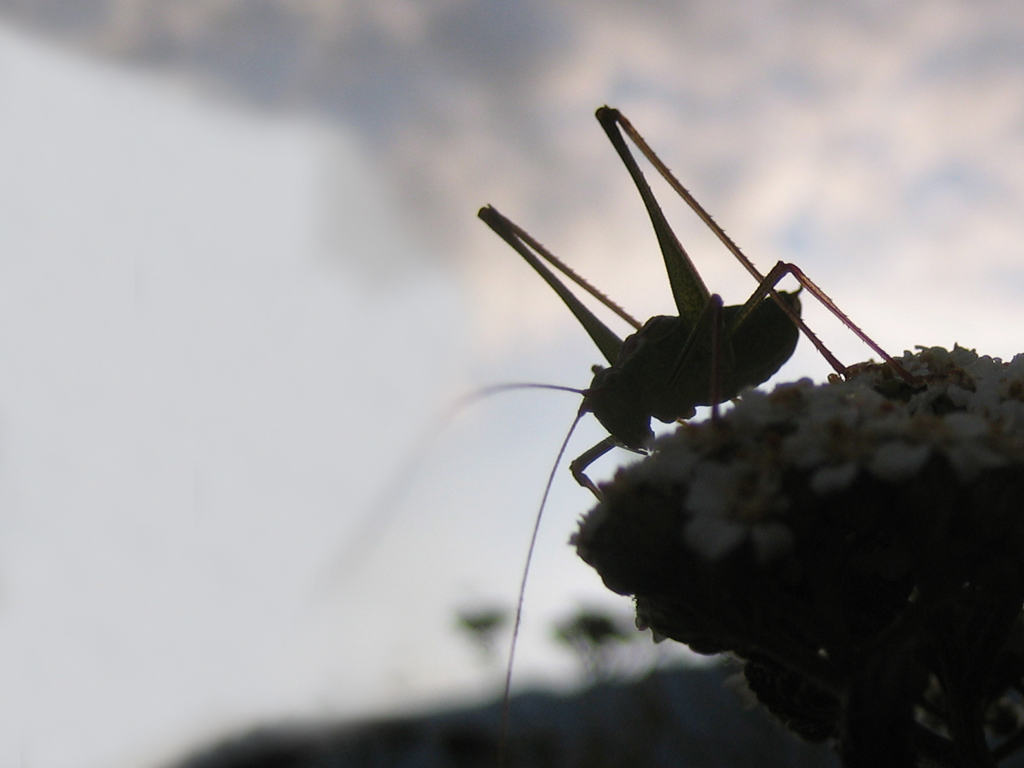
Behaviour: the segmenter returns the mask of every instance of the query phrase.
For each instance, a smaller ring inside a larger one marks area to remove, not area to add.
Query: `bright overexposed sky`
[[[881,344],[895,353],[918,344],[961,344],[1008,358],[1018,350],[1024,266],[1024,13],[1016,3],[910,2],[547,3],[519,0],[186,2],[182,0],[0,0],[0,764],[39,768],[156,765],[233,729],[289,717],[354,716],[493,692],[499,677],[452,628],[455,609],[514,601],[533,516],[551,460],[579,402],[563,393],[511,393],[470,408],[432,444],[412,477],[406,460],[447,402],[485,383],[533,380],[584,387],[599,356],[557,297],[474,217],[480,204],[494,203],[640,317],[672,312],[663,269],[640,201],[592,115],[597,105],[617,105],[764,271],[780,258],[796,262]],[[518,679],[571,679],[573,662],[549,641],[551,622],[579,604],[614,600],[565,544],[575,520],[593,501],[562,470],[551,499],[528,595]],[[708,285],[734,304],[747,298],[752,281],[662,187],[655,186]],[[807,319],[844,361],[863,359],[867,351],[819,308],[805,302]],[[805,342],[780,375],[824,377],[829,370]],[[569,452],[577,455],[604,435],[587,419]],[[367,513],[387,524],[362,539]]]

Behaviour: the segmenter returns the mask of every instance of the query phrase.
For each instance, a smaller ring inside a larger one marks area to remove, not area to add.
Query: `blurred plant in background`
[[[457,627],[467,635],[480,651],[482,659],[489,664],[495,660],[496,652],[496,645],[499,639],[499,633],[509,625],[509,612],[505,609],[494,607],[482,607],[462,610],[458,612],[456,618]]]
[[[613,670],[612,662],[615,651],[636,638],[639,635],[605,612],[585,608],[555,625],[553,637],[570,648],[578,655],[587,682],[591,684],[605,680],[612,676]]]

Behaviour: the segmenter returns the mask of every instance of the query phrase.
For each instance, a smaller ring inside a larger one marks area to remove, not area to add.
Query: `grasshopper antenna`
[[[525,593],[529,571],[537,540],[544,510],[557,472],[572,436],[585,413],[582,409],[577,414],[564,439],[559,450],[546,483],[535,520],[528,549],[519,590],[506,672],[502,705],[500,716],[497,768],[503,768],[508,745],[510,720],[511,686],[515,654],[523,612]]]
[[[441,412],[421,435],[394,473],[396,481],[388,484],[387,490],[373,501],[363,514],[362,521],[335,560],[337,564],[330,568],[322,588],[345,581],[358,567],[393,521],[401,508],[400,504],[412,486],[430,448],[450,424],[467,409],[482,400],[501,393],[531,389],[541,389],[568,392],[581,396],[585,393],[580,389],[558,385],[528,382],[517,382],[485,386],[460,397]]]

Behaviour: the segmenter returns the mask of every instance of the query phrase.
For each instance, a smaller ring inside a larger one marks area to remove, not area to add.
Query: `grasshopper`
[[[507,748],[511,679],[527,579],[541,519],[553,478],[575,428],[585,413],[592,413],[610,434],[569,464],[574,478],[601,500],[602,492],[586,473],[588,466],[615,447],[646,454],[653,435],[651,418],[669,423],[693,417],[697,406],[712,406],[712,420],[718,420],[717,405],[733,398],[743,389],[764,383],[791,357],[802,331],[841,377],[848,371],[801,319],[798,292],[776,291],[775,286],[788,274],[888,363],[897,375],[914,385],[916,379],[861,330],[795,265],[780,261],[763,276],[646,143],[629,121],[616,110],[604,105],[595,115],[631,176],[651,220],[663,256],[678,316],[656,316],[641,324],[492,206],[482,207],[477,215],[496,233],[515,249],[562,299],[604,356],[609,366],[596,366],[590,387],[580,392],[583,398],[577,416],[560,449],[539,507],[523,570],[507,665],[498,752],[499,765],[504,763]],[[720,295],[710,293],[682,245],[675,236],[624,138],[628,137],[651,164],[758,282],[756,289],[743,305],[724,306]],[[623,340],[607,327],[547,265],[552,267],[634,327],[637,331]]]
[[[798,292],[775,291],[777,283],[788,274],[888,363],[898,375],[911,382],[913,378],[855,324],[797,266],[780,261],[763,276],[657,156],[631,124],[618,110],[605,106],[596,111],[597,118],[635,183],[651,220],[663,256],[678,316],[656,316],[641,325],[523,230],[489,205],[477,214],[539,273],[570,309],[608,362],[608,367],[595,366],[591,385],[585,391],[578,415],[592,413],[610,434],[570,463],[575,480],[601,498],[601,492],[584,470],[615,446],[643,454],[654,435],[650,425],[652,417],[666,423],[692,418],[697,406],[712,406],[716,418],[718,404],[734,398],[742,389],[762,384],[792,356],[801,330],[841,376],[848,371],[801,320]],[[624,133],[755,279],[759,286],[743,305],[724,306],[720,296],[710,293],[682,245],[675,236],[627,144]],[[589,310],[545,263],[545,261],[632,325],[637,331],[623,341]]]

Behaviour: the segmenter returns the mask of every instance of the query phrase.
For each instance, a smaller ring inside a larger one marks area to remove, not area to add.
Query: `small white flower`
[[[974,393],[970,392],[955,384],[951,384],[946,388],[945,393],[956,408],[965,408],[974,397]]]
[[[1006,465],[1007,461],[1006,457],[992,451],[980,444],[976,443],[970,444],[964,443],[949,447],[944,452],[949,459],[960,479],[966,481],[974,479],[981,471]]]
[[[694,467],[685,506],[690,513],[698,517],[709,516],[724,516],[735,507],[741,478],[750,471],[744,465],[726,465],[716,462],[706,462]]]
[[[952,352],[946,353],[949,359],[954,365],[965,368],[979,360],[979,357],[975,350],[961,347],[957,344],[954,344],[954,348]],[[936,350],[942,349],[937,347],[931,349]]]
[[[1006,370],[1007,376],[1017,380],[1024,379],[1024,354],[1016,354],[1007,366]]]
[[[853,461],[838,465],[824,466],[815,471],[810,480],[811,489],[818,495],[822,495],[843,490],[851,485],[857,474],[858,466]]]
[[[740,523],[717,516],[703,515],[698,515],[689,520],[684,527],[684,539],[691,549],[710,560],[716,560],[736,547],[746,536],[747,528]]]
[[[1024,433],[1024,403],[1019,400],[1008,400],[1000,403],[997,411],[995,412],[1002,421],[1003,430],[1010,435]]]
[[[773,407],[766,393],[762,391],[748,388],[740,393],[732,416],[734,425],[739,429],[764,426],[775,415]]]
[[[798,468],[809,468],[828,460],[828,455],[822,435],[816,432],[812,432],[808,429],[802,429],[784,438],[782,445],[782,454]]]
[[[920,445],[914,445],[901,441],[892,441],[881,445],[875,452],[867,467],[870,472],[881,480],[896,481],[905,479],[917,473],[923,466],[930,454],[932,448],[926,444]]]
[[[642,461],[630,468],[631,476],[637,480],[647,480],[656,483],[666,480],[671,481],[687,480],[693,469],[701,460],[700,456],[681,441],[671,442],[660,442],[659,447],[661,451],[655,455],[653,460]]]
[[[978,415],[964,412],[954,412],[944,416],[943,421],[953,440],[964,441],[976,440],[985,436],[989,433],[990,425]]]

